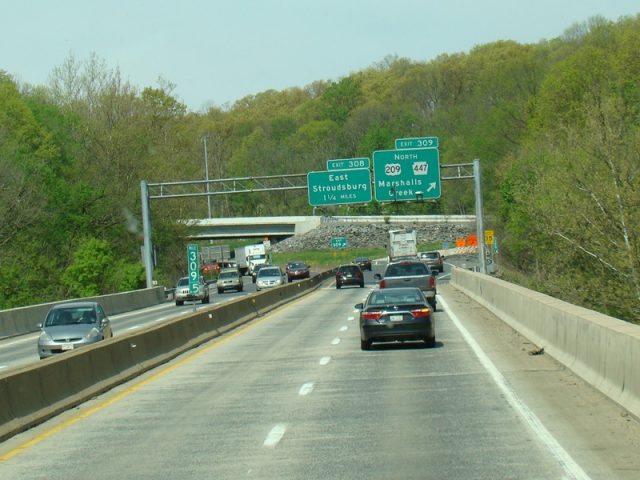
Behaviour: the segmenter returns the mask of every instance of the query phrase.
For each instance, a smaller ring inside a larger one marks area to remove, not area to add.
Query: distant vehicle
[[[291,261],[287,263],[285,270],[287,275],[288,282],[291,283],[295,279],[302,279],[310,277],[310,273],[309,266],[305,262],[299,261]]]
[[[444,269],[443,261],[445,257],[441,255],[439,251],[430,251],[426,252],[420,252],[417,257],[429,267],[429,268],[437,270],[442,273]]]
[[[199,276],[198,292],[192,294],[190,290],[189,277],[184,277],[180,278],[175,288],[175,302],[176,306],[182,306],[186,300],[195,301],[200,300],[203,304],[210,303],[209,288],[202,276]]]
[[[259,291],[266,288],[270,288],[279,286],[284,284],[284,274],[280,268],[281,267],[269,265],[263,267],[258,271],[256,279],[256,290]]]
[[[203,264],[201,271],[205,274],[218,274],[221,268],[220,265],[217,261],[213,260],[211,260],[206,263]]]
[[[219,264],[221,270],[224,269],[228,269],[232,268],[238,270],[238,267],[237,262],[233,261],[220,261]]]
[[[388,233],[389,237],[387,245],[388,262],[393,262],[402,259],[417,258],[417,235],[415,230],[410,231],[406,230],[390,230]]]
[[[239,292],[243,291],[243,282],[242,277],[239,272],[236,268],[227,268],[220,271],[216,284],[218,293],[221,294],[228,290],[234,290]]]
[[[335,278],[336,284],[336,289],[340,289],[342,286],[349,285],[357,285],[362,288],[364,288],[364,276],[362,271],[358,265],[352,264],[345,264],[338,267]]]
[[[266,249],[263,243],[257,244],[247,245],[235,248],[235,260],[242,275],[252,274],[256,265],[267,263]]]
[[[415,287],[405,287],[389,289],[376,289],[371,292],[364,303],[355,304],[355,308],[360,311],[359,316],[361,343],[361,350],[370,350],[373,341],[422,340],[429,347],[434,347],[436,340],[435,329],[432,312],[422,291]]]
[[[380,279],[379,288],[381,289],[407,287],[416,287],[422,290],[433,310],[436,311],[436,290],[435,271],[431,270],[422,262],[418,260],[412,261],[407,260],[388,264],[382,276],[377,274],[373,277]]]
[[[254,266],[253,271],[251,274],[253,284],[254,282],[255,284],[257,275],[260,270],[261,269],[268,266],[273,266],[270,264],[267,263],[263,264],[259,264]]]
[[[100,341],[113,336],[110,320],[99,303],[91,301],[84,301],[54,305],[49,311],[43,324],[38,325],[41,331],[37,346],[39,357],[42,359]]]
[[[354,259],[353,263],[358,265],[364,272],[366,270],[371,271],[372,269],[372,263],[370,259],[366,257],[358,257]]]

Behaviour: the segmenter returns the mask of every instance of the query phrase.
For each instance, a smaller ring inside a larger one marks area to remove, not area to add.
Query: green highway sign
[[[390,150],[378,151],[373,153],[373,163],[375,198],[378,202],[393,201],[405,201],[421,199],[433,199],[441,197],[440,178],[439,151],[435,148],[420,148],[416,149]]]
[[[197,294],[199,291],[199,263],[198,244],[188,244],[188,271],[190,291],[191,294]]]
[[[309,172],[307,176],[309,205],[314,206],[333,205],[370,202],[372,198],[370,169],[366,168],[361,169],[337,170],[313,172]]]
[[[395,149],[406,149],[429,148],[438,148],[439,146],[438,137],[420,137],[416,138],[411,138],[395,139]]]
[[[365,168],[370,169],[370,162],[369,158],[363,158],[344,159],[328,160],[327,163],[327,170],[339,170],[348,169]]]
[[[334,248],[339,249],[346,248],[347,246],[347,239],[344,237],[335,237],[331,239],[331,247]]]

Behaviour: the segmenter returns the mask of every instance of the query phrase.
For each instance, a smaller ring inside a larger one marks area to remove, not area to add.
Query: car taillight
[[[431,275],[433,276],[428,277],[430,278],[429,283],[430,281],[430,288],[434,289],[436,284],[435,280],[435,276]]]
[[[425,317],[429,316],[431,312],[428,308],[423,308],[425,309],[421,309],[411,310],[410,312],[413,316],[414,317]]]
[[[379,312],[365,312],[362,314],[362,318],[365,320],[379,320],[381,313]]]
[[[358,271],[357,273],[356,271],[356,276],[358,277],[362,277],[362,272]]]
[[[384,289],[386,286],[385,280],[381,280],[379,286],[379,288]]]

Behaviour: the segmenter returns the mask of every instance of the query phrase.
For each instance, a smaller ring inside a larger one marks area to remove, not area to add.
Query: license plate
[[[61,345],[61,350],[65,351],[72,350],[74,349],[74,345],[72,344],[65,344]]]
[[[395,322],[399,322],[403,320],[403,315],[390,315],[390,321]]]
[[[348,278],[352,278],[352,275],[351,274],[347,274],[346,277]]]

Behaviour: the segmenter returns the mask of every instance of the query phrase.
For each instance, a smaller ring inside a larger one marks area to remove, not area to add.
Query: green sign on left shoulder
[[[199,263],[198,244],[188,244],[188,271],[190,291],[191,294],[197,294],[199,291]]]

